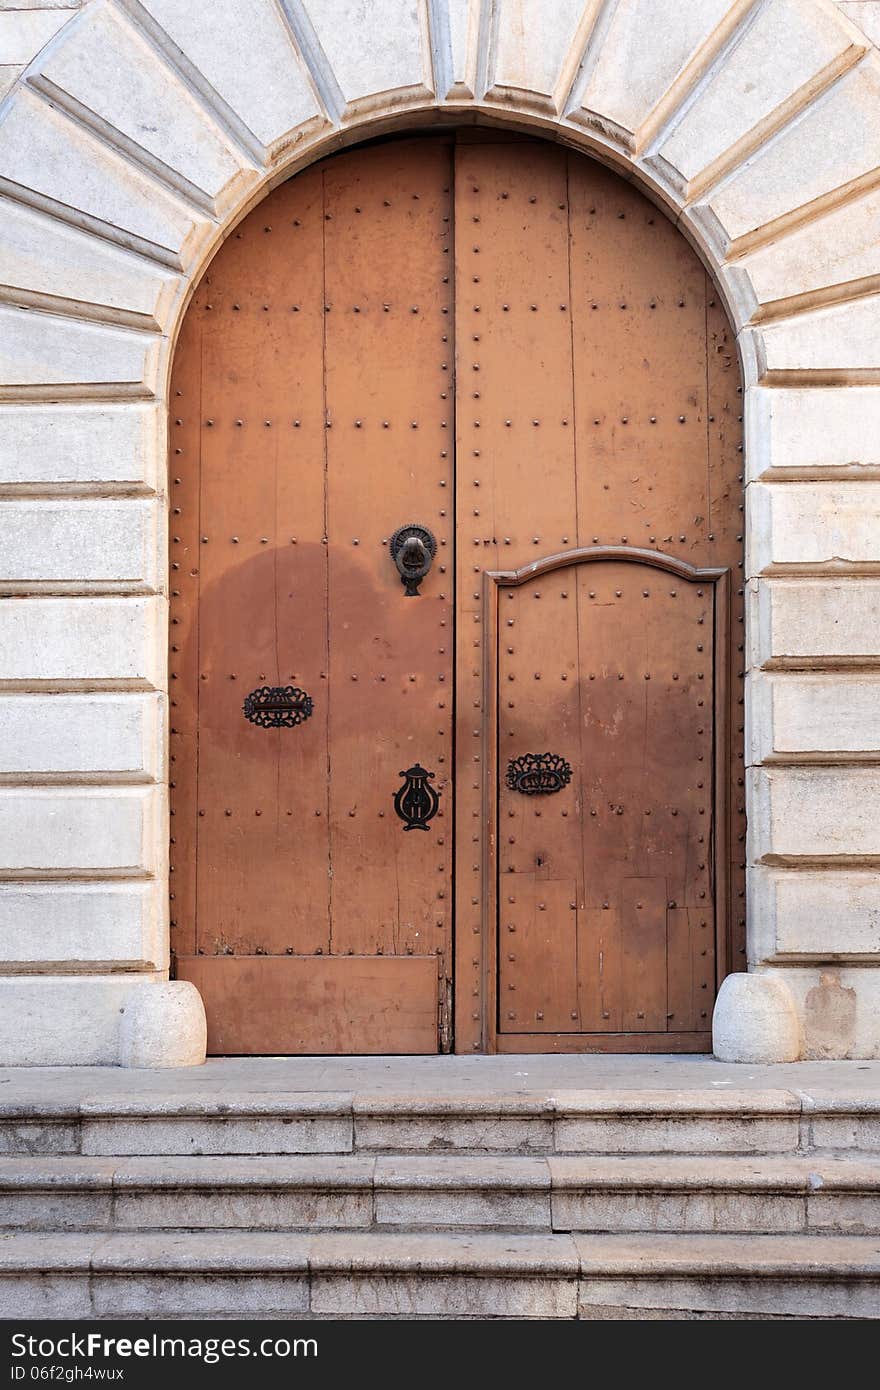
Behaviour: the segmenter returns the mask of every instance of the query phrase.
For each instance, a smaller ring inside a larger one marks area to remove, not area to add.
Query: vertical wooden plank
[[[504,886],[513,889],[514,902],[504,902],[499,945],[499,1032],[570,1032],[578,1029],[577,992],[577,881],[542,878],[537,872],[517,874],[515,880],[507,879]]]
[[[622,544],[663,550],[695,564],[706,561],[705,541],[710,530],[708,499],[705,314],[706,278],[702,265],[675,226],[632,185],[603,166],[570,153],[572,303],[578,307],[573,320],[575,400],[577,439],[579,520],[582,544]]]
[[[624,1032],[659,1032],[667,1029],[667,986],[666,975],[667,941],[666,919],[667,907],[667,885],[665,879],[649,877],[631,877],[620,880],[618,895],[621,929],[622,984],[621,1021]]]
[[[580,617],[580,662],[584,713],[579,758],[585,770],[583,824],[587,913],[581,930],[581,999],[593,1026],[651,1031],[667,1028],[666,1014],[659,1024],[660,991],[680,964],[666,950],[665,919],[659,916],[649,932],[645,926],[648,908],[634,909],[629,901],[638,882],[662,883],[670,910],[686,905],[702,908],[701,918],[712,919],[713,712],[712,584],[687,582],[651,566],[611,560],[581,565],[577,583]],[[646,993],[646,939],[653,942],[651,958],[658,994]],[[689,978],[693,961],[688,957],[680,966]],[[619,999],[612,998],[610,981],[618,980]],[[601,985],[601,1006],[589,995]],[[630,932],[637,945],[630,952]]]
[[[472,1051],[483,1045],[481,1011],[476,1005],[482,988],[479,942],[484,852],[481,770],[483,633],[481,608],[482,574],[488,570],[514,567],[577,543],[572,405],[567,175],[565,154],[548,146],[498,137],[479,144],[457,144],[455,160],[455,262],[457,395],[456,406],[458,575],[457,622],[457,842],[460,848],[456,872],[457,933],[461,948],[457,956],[457,1050]],[[501,594],[502,610],[510,602]]]
[[[389,144],[331,161],[324,167],[325,308],[330,649],[328,686],[332,949],[335,954],[437,955],[443,994],[451,941],[452,757],[454,531],[449,514],[452,477],[450,230],[450,148],[445,141]],[[406,597],[387,545],[396,528],[411,522],[426,526],[437,536],[436,560],[417,597]],[[417,762],[431,771],[441,799],[438,816],[425,831],[407,832],[392,808],[402,771]]]
[[[521,884],[533,882],[539,897],[547,898],[544,909],[531,909],[540,931],[532,930],[528,951],[517,942],[515,964],[504,960],[512,954],[502,925],[499,958],[502,969],[501,998],[511,985],[528,993],[528,1007],[517,1009],[517,1031],[522,1031],[524,1013],[534,1026],[537,1011],[543,1015],[542,1031],[576,1030],[579,1025],[577,991],[577,904],[583,872],[580,826],[580,737],[581,703],[578,662],[576,571],[559,570],[500,593],[498,630],[499,770],[499,859],[502,887],[520,896]],[[568,762],[572,779],[558,793],[530,796],[507,785],[506,770],[516,771],[519,758],[551,752]],[[550,890],[553,883],[567,884],[566,892]],[[498,1025],[508,1031],[513,1025],[502,1016]]]
[[[623,1031],[623,997],[622,925],[619,905],[606,898],[599,907],[581,906],[578,915],[578,993],[581,1028],[588,1033],[619,1033]]]
[[[706,1005],[700,994],[707,995],[711,989],[713,972],[711,966],[714,955],[714,934],[707,929],[701,931],[699,924],[707,915],[694,907],[669,909],[667,916],[667,927],[669,968],[667,980],[668,1028],[675,1032],[697,1030],[705,1026],[705,1017],[701,1022],[701,1013]],[[704,978],[704,968],[708,965],[708,979]]]

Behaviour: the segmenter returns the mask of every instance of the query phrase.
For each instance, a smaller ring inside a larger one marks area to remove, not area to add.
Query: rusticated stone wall
[[[0,2],[0,1062],[112,1062],[136,1057],[131,1018],[156,1042],[155,1018],[191,1043],[164,1060],[198,1060],[198,1005],[167,988],[166,629],[166,390],[174,337],[189,293],[218,243],[271,185],[347,142],[432,121],[502,121],[567,141],[629,173],[679,224],[712,269],[736,326],[745,376],[750,970],[789,991],[799,1030],[788,1052],[866,1056],[880,1053],[880,241],[880,0],[447,0],[59,0],[54,4]]]

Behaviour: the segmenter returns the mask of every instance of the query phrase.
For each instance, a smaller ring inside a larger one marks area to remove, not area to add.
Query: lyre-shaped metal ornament
[[[394,796],[393,802],[396,813],[405,823],[403,828],[407,831],[414,829],[428,830],[428,824],[436,814],[439,806],[439,793],[430,783],[436,775],[417,763],[399,774],[405,780]]]

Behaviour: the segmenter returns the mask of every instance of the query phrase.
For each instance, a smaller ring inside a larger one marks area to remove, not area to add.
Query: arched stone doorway
[[[867,36],[828,0],[595,5],[384,1],[369,6],[308,0],[294,10],[267,0],[197,9],[185,0],[89,1],[33,28],[29,10],[9,14],[21,42],[21,69],[6,68],[0,122],[3,217],[3,503],[15,544],[3,567],[0,630],[8,755],[1,801],[0,1055],[9,1062],[185,1064],[202,1060],[205,1017],[197,991],[168,981],[166,558],[166,416],[171,358],[185,304],[215,249],[270,188],[334,150],[401,127],[508,123],[604,159],[666,208],[711,269],[736,330],[745,386],[747,760],[749,968],[725,989],[715,1016],[722,1055],[744,1061],[877,1054],[876,683],[878,360],[875,214],[880,58]]]

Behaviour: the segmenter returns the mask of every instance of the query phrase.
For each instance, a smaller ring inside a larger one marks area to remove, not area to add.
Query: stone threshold
[[[154,1097],[160,1104],[195,1105],[253,1105],[256,1114],[262,1099],[271,1099],[272,1112],[285,1095],[300,1104],[305,1091],[329,1106],[335,1096],[343,1108],[364,1100],[374,1111],[383,1096],[396,1108],[404,1100],[451,1108],[462,1102],[484,1104],[494,1096],[509,1110],[517,1100],[530,1107],[554,1107],[579,1093],[590,1092],[590,1106],[653,1096],[667,1108],[699,1091],[717,1098],[713,1105],[723,1106],[723,1095],[765,1093],[759,1105],[763,1110],[774,1092],[781,1108],[809,1109],[815,1104],[831,1107],[838,1098],[848,1109],[863,1103],[871,1109],[880,1097],[880,1061],[813,1061],[759,1066],[719,1062],[710,1056],[645,1055],[509,1055],[502,1056],[324,1057],[287,1057],[211,1058],[202,1066],[173,1069],[125,1069],[113,1067],[0,1067],[0,1107],[4,1113],[32,1111],[73,1114],[103,1106],[109,1114],[139,1110],[142,1102]]]

